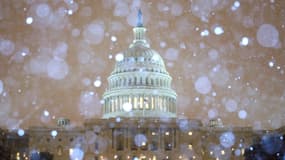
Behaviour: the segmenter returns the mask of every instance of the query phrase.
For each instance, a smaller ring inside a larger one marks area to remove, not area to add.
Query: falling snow
[[[81,33],[79,29],[75,28],[74,28],[71,33],[73,37],[78,37],[80,34]]]
[[[209,119],[213,119],[217,117],[218,115],[218,110],[214,108],[212,108],[208,110],[208,117]]]
[[[73,160],[83,160],[84,155],[84,151],[83,151],[79,148],[71,148],[69,154],[70,159]]]
[[[213,49],[212,49],[208,52],[208,56],[209,56],[211,60],[217,60],[217,59],[219,55],[217,50]]]
[[[59,42],[54,51],[53,50],[53,55],[55,58],[64,59],[65,59],[67,55],[68,45],[64,42]]]
[[[85,91],[80,94],[79,106],[78,104],[80,114],[87,118],[90,118],[99,114],[100,114],[100,111],[92,109],[94,108],[92,107],[100,106],[100,102],[98,96],[92,91]]]
[[[243,46],[247,46],[249,43],[249,38],[247,37],[242,37],[241,42],[240,40],[240,45]]]
[[[145,146],[147,142],[147,139],[145,135],[141,134],[136,134],[138,135],[135,135],[134,139],[136,146],[140,147],[141,146]]]
[[[51,10],[50,6],[48,4],[44,3],[40,4],[39,4],[36,9],[36,13],[38,17],[42,18],[46,17],[50,14]]]
[[[2,80],[0,80],[0,95],[1,95],[4,89],[4,85]]]
[[[173,48],[168,48],[166,51],[165,55],[165,59],[172,61],[173,61],[177,60],[179,55],[179,51],[177,49]]]
[[[12,40],[2,39],[0,37],[0,53],[2,53],[2,55],[6,56],[10,56],[13,52],[15,48],[15,46],[14,42],[10,41]]]
[[[225,130],[229,126],[251,126],[254,130],[269,129],[276,129],[284,125],[284,104],[285,96],[284,73],[285,69],[284,48],[284,5],[279,1],[273,0],[260,2],[254,1],[224,0],[158,1],[122,1],[104,0],[95,4],[89,0],[80,1],[70,0],[39,1],[27,0],[22,2],[8,1],[0,4],[0,19],[1,23],[0,50],[0,126],[15,131],[15,135],[22,138],[28,135],[27,127],[34,125],[54,126],[58,117],[65,116],[71,119],[72,127],[82,125],[84,119],[102,118],[102,95],[108,83],[107,77],[112,71],[114,65],[130,59],[124,56],[123,52],[133,40],[132,26],[137,26],[137,10],[142,9],[144,25],[147,29],[146,38],[152,48],[157,51],[159,55],[154,54],[150,61],[155,63],[163,58],[168,72],[172,79],[172,87],[177,93],[177,117],[199,119],[206,128],[210,120],[222,120]],[[73,139],[74,143],[68,149],[70,160],[83,160],[90,153],[100,154],[107,151],[106,147],[109,143],[109,139],[100,138],[97,134],[101,134],[101,128],[97,126],[82,137]],[[228,155],[239,157],[244,157],[244,147],[249,147],[249,151],[256,151],[255,147],[250,147],[238,137],[231,128],[222,132],[208,148],[212,153],[212,159],[229,159]],[[277,154],[278,150],[282,149],[280,136],[267,134],[260,137],[259,147],[267,154]],[[186,144],[177,147],[183,148],[183,153],[179,159],[202,159],[195,155],[195,146]],[[146,134],[136,133],[133,140],[138,148],[152,143]],[[178,123],[180,131],[192,136],[195,135],[195,131],[188,133],[193,128],[191,121],[184,120]],[[58,142],[62,132],[54,128],[48,131],[48,139]],[[132,114],[133,106],[125,100],[120,108],[128,114]],[[118,123],[125,123],[125,118],[117,117],[110,127]],[[100,144],[96,150],[95,141]],[[160,92],[156,90],[152,93],[156,95]],[[30,153],[39,153],[36,149]],[[131,159],[141,159],[139,156]],[[137,59],[142,62],[146,60]]]
[[[246,119],[247,117],[247,112],[244,110],[240,110],[238,113],[238,117],[241,119]]]
[[[33,22],[33,17],[27,17],[26,20],[26,24],[32,24]]]
[[[220,142],[220,143],[223,147],[228,148],[232,147],[235,143],[235,137],[234,133],[230,132],[224,132],[224,134],[223,132],[219,138]]]
[[[124,103],[123,106],[123,110],[126,112],[130,112],[132,109],[132,104],[127,102],[128,103]]]
[[[99,21],[100,22],[95,22],[88,25],[87,26],[84,31],[83,33],[85,40],[91,44],[100,44],[104,38],[105,29],[104,27],[104,23]]]
[[[116,61],[121,62],[119,61],[123,61],[124,57],[125,56],[121,53],[118,53],[115,57]]]
[[[201,31],[200,35],[203,37],[208,36],[209,36],[209,31],[208,30],[205,30]]]
[[[208,20],[208,16],[209,18],[210,12],[211,12],[218,8],[219,6],[220,8],[224,5],[221,5],[221,1],[223,0],[210,1],[212,0],[193,0],[191,4],[191,10],[195,16],[199,17],[201,20],[207,22]]]
[[[230,112],[235,112],[236,111],[238,106],[237,107],[237,102],[233,99],[230,99],[226,100],[225,104],[224,104],[227,111]]]
[[[275,62],[272,61],[268,62],[268,66],[272,68],[273,66],[274,68],[274,63]]]
[[[47,73],[49,77],[56,80],[60,80],[65,78],[69,72],[69,68],[68,64],[63,60],[53,59],[49,61],[47,65]]]
[[[240,6],[240,2],[239,1],[235,1],[232,6],[231,9],[232,11],[236,11]]]
[[[215,31],[213,32],[217,35],[220,35],[224,33],[224,29],[220,26],[215,26],[213,30]]]
[[[98,80],[95,80],[93,84],[94,84],[95,87],[100,87],[102,83],[101,80],[97,79]]]
[[[183,11],[183,7],[178,3],[174,3],[171,5],[171,9],[170,10],[172,15],[175,16],[180,16],[181,15]]]
[[[195,84],[195,88],[198,93],[203,94],[207,94],[211,91],[212,87],[212,85],[209,79],[207,78],[209,77],[203,76],[201,77],[200,77],[196,80]]]
[[[25,132],[23,129],[18,129],[18,130],[17,132],[18,136],[22,137],[20,136],[24,136]]]
[[[59,133],[55,130],[52,130],[50,133],[52,137],[56,137],[58,134]]]
[[[129,13],[129,7],[127,3],[125,2],[121,2],[123,3],[116,3],[116,8],[115,6],[114,13],[113,12],[114,16],[121,16],[123,17],[128,15]]]
[[[276,47],[279,42],[279,33],[275,26],[274,26],[271,24],[262,24],[258,29],[256,35],[257,40],[260,45],[264,47]]]

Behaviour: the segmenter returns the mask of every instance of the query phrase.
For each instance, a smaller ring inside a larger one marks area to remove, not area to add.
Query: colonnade
[[[172,128],[165,129],[159,128],[148,129],[144,128],[113,128],[112,131],[112,149],[119,151],[128,150],[148,150],[153,151],[162,150],[166,150],[166,151],[175,149],[177,145],[178,138],[176,129]],[[138,138],[143,138],[140,140],[136,139]],[[137,137],[138,135],[142,137]],[[137,143],[140,142],[140,144]]]
[[[117,112],[121,112],[125,111],[124,108],[124,104],[125,106],[127,102],[128,104],[126,105],[131,105],[133,111],[134,110],[147,110],[158,111],[175,113],[176,111],[176,102],[174,98],[164,96],[152,95],[146,96],[148,95],[123,95],[121,96],[114,96],[106,98],[105,101],[104,107],[103,109],[104,113]]]
[[[147,76],[142,76],[140,75],[136,76],[127,77],[129,76],[121,77],[111,78],[109,84],[109,89],[116,88],[118,88],[130,86],[148,86],[159,87],[163,87],[170,88],[171,82],[171,80],[172,79],[163,77],[163,80],[160,76],[160,78],[156,78]]]

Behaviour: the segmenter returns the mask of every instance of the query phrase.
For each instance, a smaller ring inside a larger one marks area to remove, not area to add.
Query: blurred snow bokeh
[[[159,52],[164,59],[168,70],[173,78],[173,88],[178,92],[178,115],[200,119],[204,122],[217,117],[221,118],[226,125],[252,125],[258,128],[277,128],[285,124],[285,87],[284,83],[285,57],[284,49],[285,7],[284,1],[208,0],[176,1],[104,1],[68,1],[33,1],[29,0],[17,1],[4,1],[0,1],[0,116],[1,126],[12,128],[24,127],[41,123],[52,125],[54,120],[63,116],[70,118],[72,123],[82,123],[85,118],[101,117],[101,96],[107,86],[107,78],[114,66],[115,61],[122,61],[124,57],[122,51],[126,49],[132,41],[132,27],[136,25],[137,8],[141,8],[144,16],[144,24],[148,30],[147,36],[152,48]],[[132,107],[126,104],[123,109],[130,111]],[[74,154],[78,155],[80,151],[74,150]],[[237,149],[236,154],[240,154]]]

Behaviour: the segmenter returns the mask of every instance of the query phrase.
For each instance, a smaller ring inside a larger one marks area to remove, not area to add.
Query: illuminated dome
[[[145,38],[146,28],[143,27],[141,13],[139,10],[138,19],[138,24],[133,30],[134,34],[134,38],[133,42],[123,54],[123,58],[122,58],[116,62],[115,68],[108,78],[108,82],[109,86],[103,96],[104,101],[103,112],[103,118],[122,117],[170,117],[168,118],[176,117],[176,93],[171,88],[171,78],[165,68],[163,60],[157,52],[151,49]]]

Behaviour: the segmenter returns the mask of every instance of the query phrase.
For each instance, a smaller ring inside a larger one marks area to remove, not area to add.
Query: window
[[[130,145],[131,149],[132,150],[137,150],[138,148],[135,142],[134,136],[135,137],[137,133],[137,129],[135,128],[130,128],[130,131],[129,131],[131,139],[130,138],[131,144],[130,142],[131,147]]]
[[[124,129],[120,128],[117,128],[113,133],[114,138],[115,142],[116,149],[117,151],[121,151],[124,150]]]
[[[155,151],[159,149],[158,148],[159,134],[158,129],[152,129],[150,130],[151,134],[150,132],[149,142],[150,140],[149,144],[150,142],[149,146],[150,144],[150,149],[151,151]]]
[[[167,131],[166,129],[164,133],[166,134],[163,135],[164,139],[164,149],[167,151],[172,150],[173,146],[173,133],[171,129],[167,129]]]

